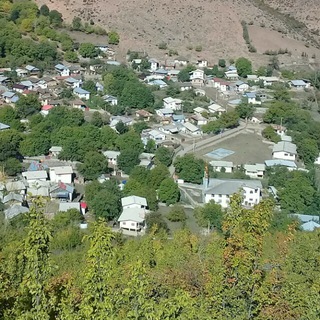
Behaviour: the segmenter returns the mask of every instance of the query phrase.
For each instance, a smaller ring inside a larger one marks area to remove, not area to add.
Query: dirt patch
[[[302,52],[305,52],[310,59],[314,55],[319,58],[320,56],[320,50],[313,47],[306,47],[305,42],[297,40],[288,36],[273,30],[256,26],[248,26],[250,38],[252,42],[258,53],[264,53],[269,50],[273,51],[277,51],[281,49],[286,49],[291,52],[291,56],[285,55],[281,55],[278,57],[286,58],[292,60],[298,61],[307,60],[302,58]]]
[[[233,138],[224,140],[224,141],[206,149],[201,150],[200,157],[207,161],[217,160],[204,155],[218,148],[222,148],[234,151],[234,154],[226,157],[221,160],[228,161],[232,161],[235,165],[248,164],[260,163],[264,163],[265,160],[272,159],[272,145],[264,143],[262,137],[256,134],[245,132],[247,133],[242,133]]]

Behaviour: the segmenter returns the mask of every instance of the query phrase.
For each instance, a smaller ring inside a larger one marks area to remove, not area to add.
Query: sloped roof
[[[9,127],[11,126],[1,123],[0,124],[0,130],[3,130],[11,128]]]
[[[286,141],[281,141],[274,145],[273,149],[273,153],[278,152],[287,152],[292,154],[296,154],[297,153],[297,149],[296,145],[290,142]]]
[[[54,171],[56,175],[73,174],[73,170],[71,166],[62,166],[60,167],[54,167],[50,168],[50,171]]]
[[[140,223],[142,223],[145,219],[146,212],[145,209],[141,208],[125,208],[118,219],[118,222],[125,221],[134,221]]]
[[[267,167],[278,166],[276,165],[289,167],[293,168],[297,168],[297,165],[293,161],[277,159],[273,159],[271,160],[265,160],[265,163]]]
[[[265,169],[265,164],[245,164],[244,167],[245,170],[251,172],[265,171],[266,167]]]
[[[74,91],[74,93],[83,94],[90,94],[90,92],[82,88],[76,88],[72,91]]]
[[[216,194],[231,195],[238,192],[244,187],[247,187],[255,189],[262,189],[262,186],[261,181],[255,180],[230,179],[226,180],[218,179],[210,179],[209,182],[209,186],[205,191],[206,194]]]
[[[22,213],[30,212],[28,211],[30,210],[26,207],[22,206],[18,204],[16,204],[4,211],[4,212],[6,219],[10,219]]]
[[[23,201],[23,196],[19,194],[13,193],[15,192],[10,192],[9,194],[3,197],[3,201],[1,201],[5,204],[10,201],[17,201],[22,203]]]
[[[212,167],[231,167],[232,169],[233,165],[233,162],[229,161],[211,161],[209,162]]]
[[[25,184],[23,183],[25,182],[19,181],[13,181],[6,183],[6,189],[8,192],[13,191],[18,191],[25,190],[26,188]]]
[[[65,212],[71,209],[76,209],[80,211],[80,202],[61,202],[59,205],[59,211],[64,212]]]
[[[48,177],[47,171],[43,170],[38,170],[40,171],[27,171],[22,173],[22,175],[25,179],[29,180],[46,179],[47,179],[47,175]]]
[[[320,228],[320,224],[317,223],[313,221],[308,221],[310,222],[303,223],[301,226],[302,230],[307,231],[313,231],[317,228]]]
[[[147,206],[147,202],[146,198],[133,195],[134,196],[129,196],[122,198],[121,199],[121,203],[123,207],[126,206],[128,206],[133,204],[137,204],[143,206]]]

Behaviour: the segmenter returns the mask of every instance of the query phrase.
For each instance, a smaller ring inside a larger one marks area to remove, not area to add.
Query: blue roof
[[[273,160],[266,160],[265,163],[266,166],[270,167],[279,165],[280,166],[284,166],[293,168],[297,168],[295,162],[287,160],[271,159]]]
[[[246,83],[240,80],[236,82],[235,83],[236,86],[239,86]]]
[[[83,94],[89,94],[91,93],[81,88],[75,88],[74,91],[74,93]]]
[[[27,171],[35,171],[44,170],[48,169],[48,166],[39,162],[35,161],[31,162],[29,167]]]
[[[11,126],[1,123],[0,124],[0,130],[3,130],[11,128],[9,127]]]
[[[11,100],[12,103],[16,103],[19,99],[19,97],[15,95],[15,96],[12,97]]]
[[[293,80],[291,81],[292,85],[297,86],[306,86],[306,83],[302,80]]]
[[[25,68],[26,70],[31,71],[39,71],[39,69],[31,65],[27,65]]]
[[[320,228],[320,224],[317,223],[313,221],[308,221],[310,222],[307,222],[301,225],[302,230],[307,231],[314,231],[316,228]]]
[[[75,83],[80,81],[72,77],[70,77],[65,80],[65,81],[71,83]]]
[[[232,65],[228,67],[228,71],[235,71],[238,69],[234,66]]]
[[[165,75],[169,72],[167,70],[163,69],[158,69],[154,72],[160,74],[165,74]]]
[[[154,80],[148,83],[150,84],[159,85],[159,86],[163,85],[167,85],[164,81],[160,80]]]
[[[12,98],[16,93],[15,92],[7,91],[3,93],[2,96],[5,97]]]
[[[69,69],[67,67],[62,64],[59,64],[55,65],[55,68],[60,70],[67,69]]]
[[[314,221],[319,223],[320,219],[320,217],[318,216],[312,215],[296,214],[292,214],[289,216],[295,217],[293,218],[298,218],[301,222],[305,222]]]
[[[244,94],[247,98],[255,98],[256,97],[256,93],[254,92],[248,92]]]
[[[172,117],[174,121],[184,120],[185,118],[185,116],[183,115],[173,115]]]

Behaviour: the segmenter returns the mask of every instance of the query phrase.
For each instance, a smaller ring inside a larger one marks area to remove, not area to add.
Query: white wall
[[[140,223],[136,223],[138,222],[127,220],[129,221],[121,221],[120,224],[120,228],[133,230],[137,230],[136,231],[140,229],[141,228],[139,224]]]
[[[134,208],[144,208],[144,206],[134,203],[132,204],[131,204],[123,206],[123,209]]]
[[[274,152],[273,154],[273,158],[276,159],[290,160],[295,161],[296,157],[296,155],[281,151],[282,152],[278,151],[280,152]]]
[[[55,171],[51,169],[50,172],[50,181],[55,182],[59,182],[59,181],[63,183],[68,183],[68,184],[72,183],[72,174],[69,174],[57,175]]]
[[[230,167],[226,167],[216,166],[212,168],[214,169],[212,170],[219,172],[221,172],[221,169],[224,168],[225,168],[225,172],[228,173],[232,173],[232,169],[234,168]]]

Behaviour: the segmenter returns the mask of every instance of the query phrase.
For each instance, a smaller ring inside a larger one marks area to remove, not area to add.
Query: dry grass
[[[259,59],[260,54],[249,54],[242,35],[241,21],[244,20],[257,26],[262,25],[269,29],[286,30],[290,36],[290,31],[281,15],[275,17],[273,9],[268,10],[265,5],[261,6],[261,0],[201,0],[197,1],[185,0],[164,0],[156,2],[152,0],[131,0],[50,0],[49,4],[46,0],[36,0],[40,5],[46,3],[51,9],[55,9],[61,12],[67,21],[71,21],[74,16],[79,16],[86,21],[92,19],[109,30],[114,29],[120,32],[121,40],[118,50],[119,55],[123,57],[128,49],[144,51],[157,58],[164,59],[166,51],[157,49],[157,44],[164,42],[168,43],[168,49],[176,49],[179,54],[194,59],[198,57],[203,57],[215,62],[219,58],[234,58],[242,55],[250,57],[254,60]],[[187,50],[191,45],[194,49],[198,45],[202,46],[203,51]],[[298,0],[291,0],[290,2],[298,2]],[[270,0],[271,5],[275,2]]]

